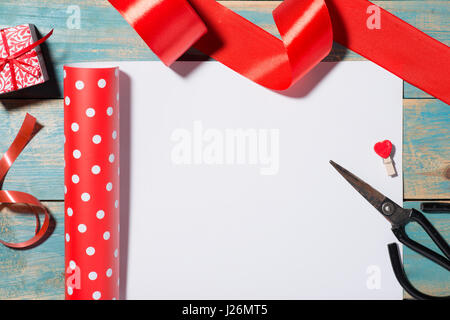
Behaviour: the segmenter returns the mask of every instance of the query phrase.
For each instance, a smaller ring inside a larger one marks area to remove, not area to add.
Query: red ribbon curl
[[[8,44],[6,35],[4,29],[1,29],[0,32],[2,40],[3,45],[7,54],[7,57],[3,58],[0,57],[0,73],[8,63],[10,65],[11,75],[11,82],[14,90],[18,89],[14,66],[15,66],[24,72],[33,76],[36,78],[40,77],[41,73],[39,68],[33,66],[19,59],[19,58],[37,56],[36,52],[31,53],[29,52],[47,40],[53,33],[53,29],[44,37],[37,41],[27,46],[21,50],[13,54],[10,53],[10,49]],[[29,53],[28,55],[25,54]],[[25,68],[28,67],[29,69]]]
[[[276,90],[284,90],[291,86],[316,65],[330,52],[333,39],[341,44],[374,62],[412,84],[447,103],[450,103],[450,48],[427,35],[381,8],[366,0],[284,0],[272,13],[281,37],[282,41],[213,0],[109,0],[161,60],[168,66],[192,46],[224,64],[244,76],[265,87]],[[379,11],[380,28],[369,28],[368,21],[372,7]]]
[[[29,206],[36,218],[36,224],[35,235],[30,239],[26,241],[18,243],[13,243],[0,240],[0,243],[8,247],[18,249],[22,249],[33,246],[43,239],[49,227],[50,217],[46,208],[33,196],[29,194],[17,191],[12,191],[0,190],[0,204],[4,204],[8,206],[16,204],[23,204]],[[27,114],[21,128],[18,133],[18,134],[8,150],[0,160],[0,189],[9,170],[14,162],[39,129],[38,125],[35,118],[29,114]],[[44,213],[44,222],[40,228],[39,213],[40,211]]]

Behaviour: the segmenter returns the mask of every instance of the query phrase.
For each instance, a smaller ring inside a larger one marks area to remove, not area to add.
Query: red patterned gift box
[[[0,30],[0,94],[10,92],[43,83],[48,80],[48,76],[41,50],[39,46],[33,47],[36,43],[45,41],[47,36],[39,41],[37,35],[34,25],[26,24]]]

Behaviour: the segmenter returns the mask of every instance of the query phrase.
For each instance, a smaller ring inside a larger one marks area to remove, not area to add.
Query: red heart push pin
[[[390,176],[394,176],[396,175],[396,171],[391,158],[390,155],[392,151],[392,145],[391,141],[387,140],[383,140],[385,141],[378,142],[375,144],[374,149],[377,154],[381,157],[383,158],[383,162],[386,168],[387,174]]]
[[[392,145],[391,141],[387,140],[385,140],[381,142],[377,142],[374,147],[375,152],[381,157],[384,159],[388,158],[390,156],[392,149]]]

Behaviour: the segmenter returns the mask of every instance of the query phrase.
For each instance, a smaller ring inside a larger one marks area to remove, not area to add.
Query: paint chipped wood
[[[6,150],[20,126],[26,112],[32,113],[45,126],[20,156],[7,177],[5,188],[31,193],[42,200],[55,200],[46,203],[55,218],[56,224],[53,234],[44,244],[32,250],[18,251],[0,246],[0,299],[64,299],[64,275],[63,152],[63,105],[61,100],[23,100],[28,97],[48,99],[62,97],[62,67],[65,63],[85,61],[140,60],[156,60],[155,56],[145,45],[135,32],[105,0],[16,0],[0,2],[0,27],[29,23],[36,24],[42,35],[55,27],[55,34],[44,47],[52,82],[8,96],[11,100],[0,99],[0,156]],[[449,106],[432,98],[413,86],[405,84],[404,95],[407,99],[404,103],[404,156],[403,160],[405,195],[406,199],[423,199],[450,198],[450,132]],[[437,39],[448,45],[450,41],[448,22],[450,7],[447,1],[374,1],[379,5]],[[449,295],[450,279],[438,267],[412,252],[405,250],[404,254],[405,268],[413,283],[430,294]],[[273,34],[279,36],[270,12],[281,2],[268,1],[222,1],[221,3]],[[33,227],[34,220],[0,212],[0,235],[10,239],[25,237]],[[327,61],[362,60],[360,56],[335,44]],[[450,236],[450,218],[442,216],[432,216],[432,221],[448,240]],[[428,241],[420,229],[411,226],[408,230],[413,239]],[[79,28],[69,22],[69,17],[75,13],[74,8],[79,10],[81,20]],[[182,58],[186,60],[206,59],[203,55],[191,50]],[[407,202],[405,206],[418,207],[419,202]]]

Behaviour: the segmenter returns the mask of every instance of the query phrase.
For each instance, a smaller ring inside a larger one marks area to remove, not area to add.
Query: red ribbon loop
[[[323,0],[286,0],[274,12],[274,18],[284,41],[282,41],[213,0],[190,0],[192,7],[184,0],[169,1],[161,0],[108,0],[136,30],[146,43],[165,64],[169,65],[185,52],[193,44],[198,49],[259,84],[274,90],[285,90],[323,59],[332,48],[332,31],[330,18]]]
[[[13,54],[11,54],[4,29],[1,29],[0,32],[2,40],[3,45],[8,56],[4,58],[0,58],[0,73],[9,62],[10,66],[11,74],[11,79],[12,85],[14,90],[18,90],[16,77],[14,69],[14,65],[24,72],[33,76],[36,78],[40,77],[41,74],[38,68],[18,59],[24,56],[28,53],[47,40],[53,33],[53,29],[45,36],[39,40],[27,46],[21,50]],[[28,67],[29,69],[25,68],[24,66]],[[36,53],[33,54],[36,55]]]
[[[17,204],[23,204],[29,206],[36,218],[36,224],[35,235],[30,239],[26,241],[18,243],[13,243],[0,240],[0,243],[11,248],[21,249],[33,246],[39,242],[45,235],[48,229],[50,222],[50,217],[46,208],[33,196],[29,194],[17,191],[12,191],[0,190],[0,204],[4,204],[7,206]],[[27,114],[21,128],[18,133],[18,134],[8,150],[0,160],[0,189],[7,174],[12,165],[22,151],[37,132],[39,128],[35,118],[29,114]],[[43,224],[40,228],[39,214],[40,210],[45,215]]]
[[[273,17],[283,41],[275,37],[213,0],[109,0],[164,63],[169,65],[184,53],[191,45],[251,80],[270,89],[281,90],[287,89],[321,61],[330,51],[333,39],[341,44],[390,71],[403,79],[445,102],[450,104],[450,48],[382,9],[367,0],[285,0],[273,11]],[[374,26],[369,24],[374,14],[380,23]]]

